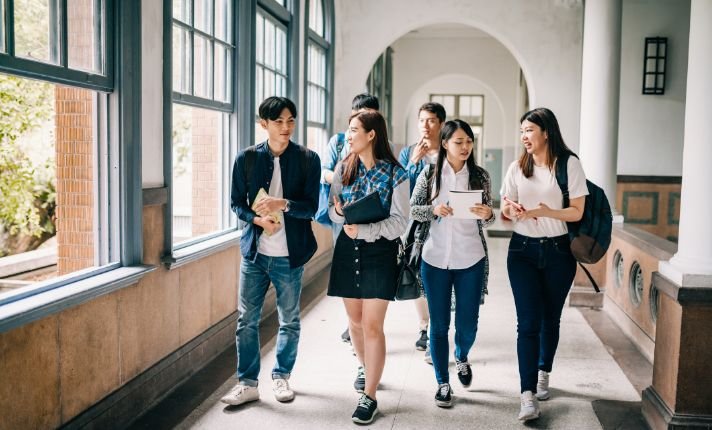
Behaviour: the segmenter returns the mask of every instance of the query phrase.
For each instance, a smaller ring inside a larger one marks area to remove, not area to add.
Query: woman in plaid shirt
[[[406,172],[397,161],[389,146],[385,121],[380,113],[373,111],[363,111],[352,116],[349,123],[348,138],[352,153],[336,166],[329,199],[334,203],[329,212],[331,220],[336,223],[345,223],[342,207],[376,191],[387,216],[383,220],[369,224],[345,225],[336,242],[331,270],[328,295],[343,298],[349,320],[349,328],[354,349],[365,374],[365,387],[352,418],[354,422],[363,424],[370,423],[377,412],[376,391],[382,374],[386,353],[383,326],[388,303],[394,299],[398,272],[397,268],[398,238],[405,232],[409,214],[409,180]]]

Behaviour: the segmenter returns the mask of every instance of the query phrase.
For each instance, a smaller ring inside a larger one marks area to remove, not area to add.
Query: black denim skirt
[[[336,242],[331,269],[329,285],[327,295],[346,298],[367,299],[374,298],[388,300],[394,300],[398,273],[397,260],[399,245],[398,240],[389,240],[382,238],[370,243],[362,240],[355,240],[348,237],[342,229]]]

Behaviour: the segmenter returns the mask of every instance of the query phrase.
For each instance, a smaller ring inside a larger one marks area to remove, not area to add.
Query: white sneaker
[[[272,386],[273,392],[277,401],[282,402],[288,402],[294,399],[295,393],[291,390],[289,385],[288,380],[281,378],[276,378],[272,380]]]
[[[518,418],[521,421],[527,421],[539,418],[540,414],[540,411],[537,399],[531,391],[526,391],[521,394],[521,406]]]
[[[535,395],[538,400],[542,401],[550,399],[549,386],[549,373],[539,369],[538,374],[537,392]]]
[[[257,400],[259,399],[259,392],[257,387],[239,384],[234,388],[226,395],[221,398],[221,402],[231,405],[236,406],[245,403]]]

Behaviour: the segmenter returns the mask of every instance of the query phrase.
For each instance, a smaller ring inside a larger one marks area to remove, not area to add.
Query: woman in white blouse
[[[494,222],[490,192],[490,179],[486,171],[475,164],[473,149],[474,135],[469,125],[461,120],[447,121],[441,129],[439,154],[433,172],[430,165],[419,175],[411,200],[411,217],[415,220],[429,224],[429,233],[423,247],[422,255],[421,276],[430,312],[430,346],[433,366],[438,387],[435,396],[436,405],[448,408],[452,403],[452,390],[449,383],[448,362],[449,349],[448,334],[450,319],[451,293],[454,288],[455,300],[455,357],[458,377],[463,387],[469,387],[472,380],[472,372],[467,355],[474,344],[477,331],[479,311],[482,293],[486,286],[488,265],[486,244],[482,228]],[[482,190],[482,204],[473,203],[464,214],[458,213],[449,204],[453,191]]]
[[[520,379],[521,399],[520,420],[525,421],[538,418],[540,414],[538,400],[549,399],[549,377],[558,343],[561,312],[576,272],[576,262],[570,251],[567,223],[579,221],[582,216],[587,190],[585,174],[578,159],[563,141],[556,117],[548,108],[537,108],[524,114],[521,119],[521,141],[525,149],[519,160],[512,163],[507,171],[502,191],[504,203],[503,214],[514,222],[514,229],[508,252],[507,267],[517,313],[517,349]],[[563,209],[563,196],[555,177],[556,160],[560,157],[568,157],[567,168],[570,205]]]

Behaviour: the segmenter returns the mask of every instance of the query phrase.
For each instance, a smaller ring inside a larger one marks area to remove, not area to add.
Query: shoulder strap
[[[558,184],[561,190],[563,197],[563,208],[567,208],[570,204],[568,184],[568,173],[567,168],[569,155],[568,153],[561,156],[557,157],[555,168],[555,176]]]
[[[341,154],[343,150],[345,143],[345,134],[342,132],[337,134],[337,143],[336,148],[337,156],[337,160],[341,160]]]

